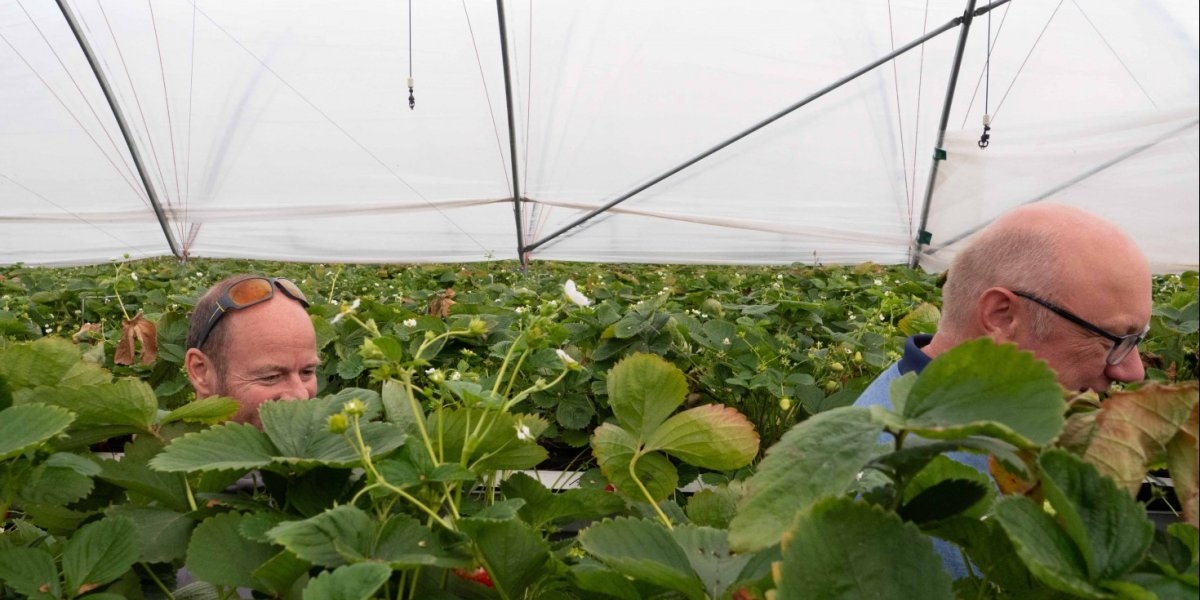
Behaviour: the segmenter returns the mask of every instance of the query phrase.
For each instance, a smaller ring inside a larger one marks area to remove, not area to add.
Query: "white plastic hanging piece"
[[[991,120],[991,116],[985,113],[982,118],[983,124],[986,127],[990,127]],[[412,83],[410,77],[409,84],[411,88]]]

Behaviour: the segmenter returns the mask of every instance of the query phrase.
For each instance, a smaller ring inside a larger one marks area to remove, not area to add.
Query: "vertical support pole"
[[[931,235],[926,229],[931,204],[933,188],[935,182],[939,164],[946,156],[943,146],[951,108],[966,42],[974,16],[976,0],[967,0],[967,5],[962,18],[960,33],[953,60],[934,150],[933,160],[931,166],[916,240],[911,253],[909,267],[916,268],[919,264],[920,250],[931,241]]]
[[[65,0],[56,0],[59,7],[89,63],[97,80],[100,85],[133,159],[141,181],[173,255],[178,258],[184,258],[177,241],[170,229],[169,224],[154,187],[150,181],[143,162],[123,114],[118,105],[111,88],[89,44],[83,35],[73,12]]]
[[[501,53],[505,84],[507,116],[512,182],[512,198],[516,228],[518,257],[523,271],[528,267],[527,251],[524,243],[522,209],[516,139],[513,94],[507,38],[507,31],[503,0],[497,0],[497,7]]]

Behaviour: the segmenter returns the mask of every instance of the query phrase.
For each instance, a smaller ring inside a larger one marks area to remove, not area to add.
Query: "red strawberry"
[[[453,573],[460,578],[466,580],[473,581],[490,588],[495,587],[490,576],[484,567],[480,566],[471,571],[467,571],[466,569],[458,568],[453,569]]]

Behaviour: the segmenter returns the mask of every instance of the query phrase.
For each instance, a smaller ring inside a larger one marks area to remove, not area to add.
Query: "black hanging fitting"
[[[985,125],[984,130],[978,142],[978,146],[982,149],[987,148],[990,142],[990,126]]]
[[[410,110],[415,109],[415,97],[413,93],[413,88],[409,87],[408,103]]]

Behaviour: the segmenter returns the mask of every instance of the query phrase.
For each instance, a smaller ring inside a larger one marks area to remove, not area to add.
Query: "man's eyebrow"
[[[254,377],[265,375],[274,374],[287,371],[286,369],[279,365],[264,365],[248,370],[247,374]]]

